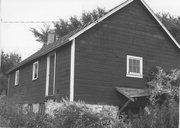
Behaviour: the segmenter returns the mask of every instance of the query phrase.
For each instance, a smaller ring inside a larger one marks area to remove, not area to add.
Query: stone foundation
[[[43,110],[44,112],[52,116],[53,116],[53,111],[59,108],[63,107],[63,103],[55,102],[52,100],[48,100],[48,101],[43,104],[44,105],[40,104],[42,105],[38,104],[29,104],[31,105],[26,104],[22,105],[23,114],[24,113],[28,113],[26,112],[31,111],[35,113],[39,113],[38,112]],[[112,117],[116,118],[118,115],[119,108],[117,106],[107,105],[102,105],[88,104],[84,104],[94,112],[97,113],[103,112],[102,111],[106,114],[109,115],[110,113]],[[83,103],[81,104],[82,103],[77,103],[77,105],[83,105]]]

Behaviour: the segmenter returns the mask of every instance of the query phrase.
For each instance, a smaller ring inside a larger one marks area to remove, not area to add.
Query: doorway
[[[46,96],[53,96],[55,91],[55,77],[56,63],[56,53],[54,52],[50,54],[47,56],[47,63],[46,78]]]

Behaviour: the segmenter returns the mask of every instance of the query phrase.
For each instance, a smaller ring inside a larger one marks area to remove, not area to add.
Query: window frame
[[[15,83],[14,84],[15,86],[19,85],[19,70],[16,70],[15,73]]]
[[[38,79],[39,69],[39,61],[37,61],[33,63],[32,78],[32,80],[34,80]],[[35,66],[37,63],[37,76],[35,78],[35,71],[36,73],[35,68],[36,70]]]
[[[134,56],[130,55],[127,55],[127,61],[126,70],[127,68],[126,75],[128,77],[132,77],[139,78],[143,78],[143,57]],[[139,60],[140,64],[139,62],[140,65],[139,70],[140,68],[140,73],[130,72],[129,69],[129,61],[130,59],[134,59]]]

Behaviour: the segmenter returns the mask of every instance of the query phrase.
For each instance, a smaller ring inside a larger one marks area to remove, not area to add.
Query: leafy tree
[[[94,11],[88,12],[83,11],[85,12],[83,12],[80,18],[79,18],[76,16],[72,16],[67,20],[61,19],[60,18],[58,22],[54,22],[55,31],[58,39],[59,38],[60,38],[72,31],[88,23],[96,20],[101,17],[105,14],[105,9],[100,8],[98,7],[99,8],[92,10]],[[38,30],[34,28],[30,28],[30,32],[31,31],[38,42],[43,43],[43,46],[46,45],[47,41],[48,33],[50,30],[50,26],[46,24],[41,29],[39,32]]]
[[[0,95],[2,91],[3,90],[7,88],[7,84],[8,82],[6,72],[15,65],[21,61],[21,56],[19,54],[15,53],[4,53],[2,50],[1,55],[1,61],[0,76]]]
[[[88,23],[96,20],[101,17],[106,13],[104,9],[98,7],[98,8],[93,10],[90,12],[83,12],[80,18],[79,18],[76,16],[71,16],[68,20],[60,19],[59,18],[59,22],[54,22],[55,31],[58,38],[60,38],[72,31]],[[180,17],[175,17],[171,15],[168,13],[158,13],[157,16],[160,20],[170,32],[179,43],[180,41]],[[30,32],[31,31],[38,42],[43,43],[43,47],[45,44],[46,46],[48,33],[50,30],[50,26],[46,24],[41,29],[39,32],[38,30],[34,28],[30,28]]]
[[[30,30],[33,34],[36,39],[36,41],[41,42],[39,43],[43,43],[44,46],[46,41],[47,42],[48,33],[50,29],[50,26],[46,24],[45,25],[44,23],[43,28],[42,27],[40,33],[37,29],[33,28],[30,28]]]
[[[158,13],[157,16],[160,20],[170,32],[179,43],[180,43],[180,17],[175,17],[168,13]]]

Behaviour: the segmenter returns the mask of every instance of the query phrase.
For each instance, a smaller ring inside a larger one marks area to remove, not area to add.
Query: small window
[[[141,57],[139,57],[127,55],[127,72],[126,76],[131,77],[143,78],[143,58]]]
[[[32,80],[36,80],[38,77],[38,71],[39,65],[38,61],[33,63],[33,67]]]
[[[19,71],[18,69],[15,73],[15,86],[19,84]]]

